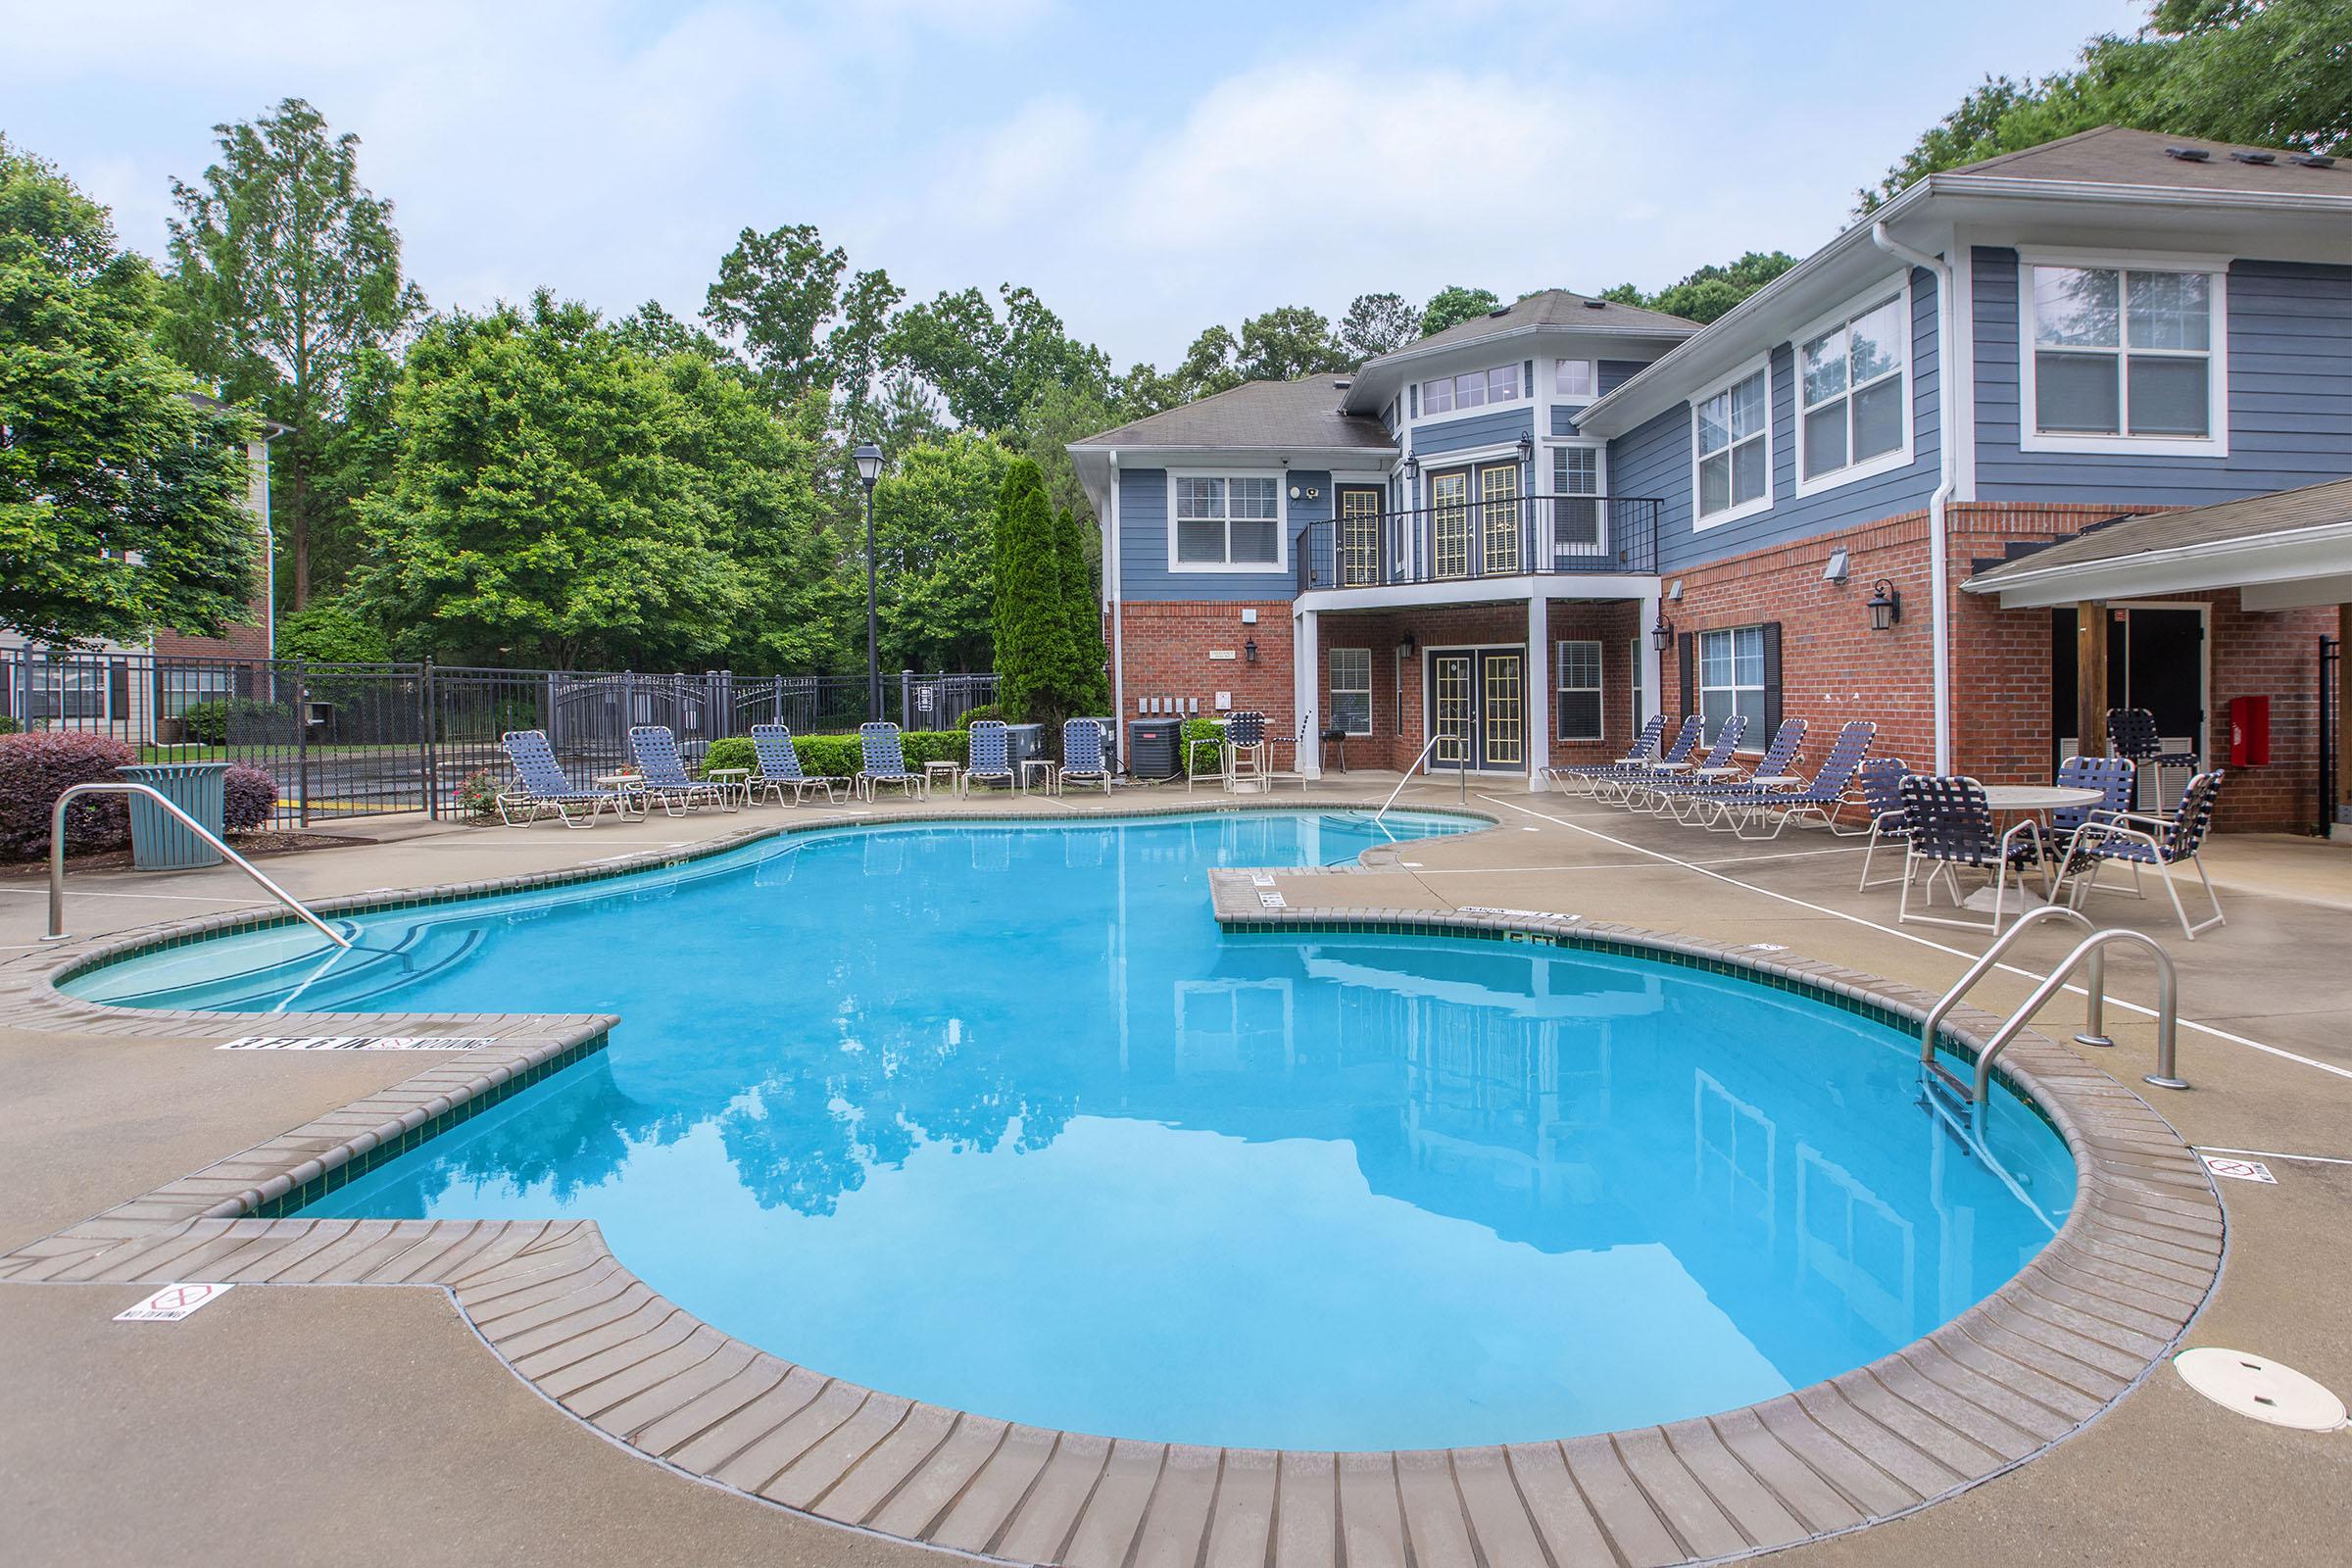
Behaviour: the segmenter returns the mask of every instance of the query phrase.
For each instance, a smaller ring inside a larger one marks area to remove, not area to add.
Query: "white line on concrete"
[[[1403,865],[1426,870],[1429,875],[1493,875],[1528,872],[1567,872],[1639,868],[1637,864],[1626,862],[1591,862],[1575,865],[1551,866],[1465,867],[1426,867],[1417,862],[1398,862]],[[1835,848],[1681,862],[1699,867],[1746,864],[1796,858],[1863,853],[1867,846],[1854,845]]]
[[[2200,1152],[2251,1157],[2352,1166],[2352,1158],[2282,1152],[2278,1152],[2222,1148],[2218,1146],[2192,1146]]]
[[[73,891],[73,897],[78,899],[90,897],[154,901],[239,905],[253,901],[237,897],[215,897],[114,892],[77,886]],[[46,888],[25,888],[0,887],[0,893],[17,893],[46,897]]]
[[[1699,875],[1814,912],[1838,918],[1971,962],[1981,956],[1845,911],[1751,884],[1659,851],[1652,850],[1521,805],[1511,800],[1482,795],[1482,800],[1531,815],[1604,842],[1694,872]],[[2346,1079],[2352,1079],[2351,1070],[2182,1017],[2179,1026]],[[2155,1009],[2111,996],[2109,1005],[2153,1018]],[[2017,965],[2003,963],[1995,966],[2001,971],[2038,982],[2047,976]],[[2069,985],[2063,989],[2072,995],[2087,995],[2081,986]]]

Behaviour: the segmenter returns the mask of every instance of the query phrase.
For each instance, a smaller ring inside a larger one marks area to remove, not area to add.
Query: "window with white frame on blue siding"
[[[1697,525],[1704,528],[1770,506],[1769,366],[1759,365],[1696,402],[1694,454]]]
[[[1371,652],[1368,648],[1333,648],[1330,654],[1330,708],[1332,726],[1343,733],[1353,736],[1369,736],[1372,732],[1372,702]]]
[[[1797,345],[1796,362],[1800,407],[1797,438],[1800,485],[1857,477],[1909,461],[1909,419],[1907,416],[1907,294],[1898,288],[1809,335]]]
[[[1591,640],[1560,640],[1556,645],[1557,740],[1566,741],[1596,741],[1602,738],[1602,673],[1601,643]]]
[[[1176,566],[1277,565],[1281,558],[1278,479],[1271,476],[1178,475],[1172,480]]]
[[[2021,443],[2030,449],[2226,455],[2226,275],[2222,270],[2129,265],[2101,266],[2029,260],[2021,268],[2021,358],[2025,392]]]
[[[1595,361],[1589,359],[1560,359],[1555,362],[1555,389],[1558,396],[1565,401],[1590,401],[1597,396],[1597,368]]]
[[[1436,378],[1421,383],[1420,412],[1425,416],[1513,401],[1521,397],[1520,367],[1513,365]]]
[[[1554,552],[1561,556],[1597,554],[1607,546],[1602,525],[1605,461],[1599,446],[1562,446],[1553,448]]]
[[[1759,734],[1764,726],[1766,685],[1764,628],[1758,625],[1700,632],[1698,639],[1698,682],[1701,713],[1709,736],[1717,732],[1724,720],[1736,712],[1746,716],[1745,734],[1751,738]]]

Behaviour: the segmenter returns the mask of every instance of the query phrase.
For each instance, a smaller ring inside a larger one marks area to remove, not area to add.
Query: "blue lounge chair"
[[[1745,715],[1735,713],[1725,718],[1710,749],[1695,760],[1688,759],[1672,761],[1663,759],[1622,785],[1626,804],[1634,808],[1661,812],[1665,809],[1664,787],[1685,778],[1711,778],[1720,781],[1737,775],[1739,771],[1734,760],[1739,744],[1744,735]]]
[[[1687,779],[1669,781],[1653,786],[1667,810],[1680,822],[1714,827],[1723,814],[1721,801],[1744,794],[1751,786],[1770,782],[1783,788],[1800,781],[1790,771],[1809,730],[1805,719],[1788,717],[1780,724],[1769,746],[1752,769],[1730,765],[1713,777],[1704,776],[1705,770],[1696,770]]]
[[[2164,810],[2163,791],[2165,769],[2176,768],[2193,774],[2200,761],[2195,752],[2165,752],[2154,713],[2147,709],[2110,709],[2104,717],[2110,755],[2132,760],[2138,770],[2134,780],[2152,775],[2151,783],[2154,799],[2148,804],[2155,812]],[[2136,810],[2139,805],[2135,798],[2126,808]]]
[[[823,789],[828,803],[838,802],[838,787],[851,783],[847,778],[808,775],[803,768],[788,726],[771,723],[752,725],[751,734],[759,765],[757,773],[747,781],[749,798],[771,796],[781,805],[785,788],[793,791],[795,805],[803,804],[809,789]]]
[[[1900,842],[1907,850],[1909,835],[1908,819],[1901,794],[1901,784],[1909,769],[1901,759],[1882,758],[1869,760],[1858,771],[1857,786],[1871,823],[1858,891],[1865,891],[1874,886],[1869,873],[1876,849],[1884,842]],[[1899,875],[1880,879],[1880,884],[1903,880]]]
[[[632,754],[643,781],[642,789],[647,801],[660,803],[667,815],[676,816],[701,806],[717,806],[729,811],[740,808],[731,791],[717,784],[694,780],[685,769],[673,732],[665,725],[633,726],[627,733]]]
[[[977,720],[970,725],[967,734],[967,765],[957,781],[958,794],[968,795],[974,781],[1000,780],[1018,794],[1018,779],[1009,752],[1009,733],[1007,724],[1001,720]]]
[[[1693,714],[1684,718],[1673,741],[1652,760],[1624,764],[1592,780],[1592,794],[1614,805],[1629,803],[1635,785],[1654,775],[1662,768],[1679,769],[1688,764],[1690,757],[1704,738],[1704,716]]]
[[[925,774],[908,770],[904,760],[900,726],[887,720],[863,723],[859,728],[862,766],[858,777],[858,788],[864,799],[873,800],[877,785],[898,784],[907,796],[928,795],[928,781]]]
[[[1593,780],[1630,766],[1644,764],[1656,755],[1666,722],[1665,714],[1653,714],[1648,718],[1637,739],[1620,759],[1612,762],[1594,764],[1547,765],[1540,769],[1540,775],[1563,794],[1572,793],[1565,787],[1571,782],[1581,782],[1587,786],[1586,793],[1592,793]]]
[[[1063,760],[1057,772],[1058,778],[1063,785],[1074,778],[1089,782],[1100,782],[1106,795],[1112,790],[1112,775],[1103,754],[1102,733],[1100,723],[1092,718],[1070,718],[1065,723],[1063,733]]]
[[[1741,839],[1774,839],[1796,817],[1811,817],[1834,829],[1837,813],[1875,736],[1877,726],[1872,721],[1858,720],[1843,724],[1830,752],[1811,779],[1780,784],[1760,775],[1740,794],[1720,799],[1721,815],[1713,827],[1726,823]],[[1770,821],[1771,831],[1750,833],[1748,828]]]
[[[2037,860],[2047,863],[2039,822],[2028,816],[1997,837],[1984,788],[1975,778],[1910,774],[1900,780],[1900,795],[1908,834],[1902,895],[1898,907],[1898,922],[1915,920],[1997,932],[2010,913],[2006,885],[2014,869],[2023,892],[2023,866]],[[1923,888],[1923,910],[1933,905],[1934,886],[1940,879],[1949,891],[1955,910],[1964,905],[1953,870],[1961,865],[1983,871],[1994,895],[1992,911],[1987,919],[1910,913],[1909,899],[1914,886]],[[1918,872],[1923,865],[1934,866],[1923,882]],[[2045,870],[2045,893],[2050,891]]]
[[[556,760],[545,732],[537,730],[505,733],[501,738],[514,775],[514,787],[496,796],[496,807],[502,821],[510,826],[534,822],[552,810],[566,827],[588,827],[608,808],[623,817],[633,814],[630,793],[612,789],[582,789],[572,784]]]
[[[2066,851],[2066,874],[2077,875],[2070,902],[2077,906],[2092,888],[2093,877],[2076,873],[2077,865],[2115,859],[2132,864],[2136,872],[2145,865],[2159,870],[2186,939],[2193,941],[2198,932],[2226,922],[2218,895],[2202,865],[2200,853],[2203,840],[2208,835],[2226,770],[2218,769],[2193,774],[2170,816],[2092,809]],[[2207,919],[2193,923],[2186,914],[2174,879],[2174,868],[2184,862],[2195,868],[2214,910]]]

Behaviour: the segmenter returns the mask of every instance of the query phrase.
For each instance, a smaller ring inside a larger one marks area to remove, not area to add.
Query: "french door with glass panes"
[[[1523,649],[1441,649],[1431,652],[1429,678],[1431,733],[1439,739],[1431,759],[1432,768],[1515,770],[1526,766],[1526,674]]]
[[[1342,585],[1349,587],[1376,585],[1381,581],[1381,549],[1383,493],[1378,486],[1339,486],[1336,494]]]
[[[1462,578],[1470,575],[1472,511],[1470,505],[1471,476],[1467,468],[1432,475],[1430,482],[1434,576],[1441,578]]]
[[[1527,569],[1522,543],[1519,467],[1515,462],[1483,466],[1477,475],[1481,501],[1480,573],[1484,576],[1512,575]]]

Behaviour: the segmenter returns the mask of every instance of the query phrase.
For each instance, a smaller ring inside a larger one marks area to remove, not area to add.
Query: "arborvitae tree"
[[[1065,508],[1057,514],[1055,530],[1067,630],[1067,675],[1071,713],[1098,715],[1107,713],[1109,701],[1101,605],[1086,545],[1086,530],[1073,511]]]
[[[1008,720],[1045,722],[1052,737],[1066,712],[1059,684],[1068,646],[1067,622],[1061,609],[1063,589],[1054,522],[1041,470],[1033,461],[1019,457],[1010,464],[999,493],[996,528],[994,632],[996,669],[1000,678],[999,705]]]

